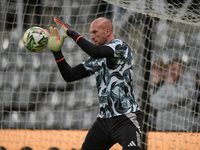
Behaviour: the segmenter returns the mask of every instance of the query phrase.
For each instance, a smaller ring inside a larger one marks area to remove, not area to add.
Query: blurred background
[[[200,34],[199,25],[200,2],[197,0],[190,1],[178,0],[165,0],[161,1],[157,0],[145,1],[132,1],[132,3],[139,4],[131,8],[131,3],[117,3],[113,6],[112,1],[90,0],[0,0],[0,124],[2,129],[89,129],[97,116],[99,111],[99,107],[95,80],[94,76],[70,83],[65,83],[60,74],[53,56],[48,47],[43,51],[38,53],[31,52],[25,49],[22,40],[23,34],[29,27],[38,26],[48,30],[50,25],[56,26],[52,17],[57,16],[68,23],[88,40],[90,40],[89,27],[91,22],[98,17],[105,17],[111,20],[114,25],[115,38],[121,38],[127,42],[131,47],[134,55],[133,64],[134,93],[142,110],[144,103],[148,103],[141,98],[143,93],[145,80],[144,75],[145,72],[150,73],[145,63],[151,63],[161,60],[167,63],[171,58],[178,58],[183,60],[188,68],[190,68],[195,74],[199,74],[200,66]],[[71,66],[77,65],[83,61],[88,57],[76,44],[73,40],[67,38],[62,49],[66,59]],[[150,43],[147,47],[151,50],[151,58],[148,62],[145,53],[145,43],[148,38]],[[150,28],[151,36],[144,33],[147,25]],[[149,10],[149,14],[155,13],[150,17],[142,12]],[[147,3],[152,7],[145,7]],[[165,14],[163,18],[158,17],[163,14]],[[175,11],[179,9],[182,14]],[[58,32],[63,33],[62,28]],[[167,15],[171,16],[166,20]],[[185,17],[185,13],[190,15]]]

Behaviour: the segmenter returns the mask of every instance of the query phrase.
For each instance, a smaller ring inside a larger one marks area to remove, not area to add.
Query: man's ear
[[[111,32],[111,30],[110,29],[106,29],[106,35],[109,36],[110,36]]]

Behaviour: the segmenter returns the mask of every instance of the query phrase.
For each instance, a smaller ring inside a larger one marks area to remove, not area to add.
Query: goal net
[[[54,15],[67,22],[86,39],[90,40],[89,26],[92,21],[99,17],[105,17],[113,21],[115,38],[120,38],[127,42],[132,49],[133,55],[133,65],[134,93],[144,117],[142,131],[142,149],[154,150],[159,149],[200,149],[200,79],[200,4],[200,0],[84,0],[0,0],[0,112],[0,122],[1,128],[0,147],[7,149],[25,149],[25,147],[33,149],[80,149],[83,141],[88,130],[95,120],[99,112],[99,106],[96,85],[94,76],[69,83],[65,83],[59,72],[53,56],[47,46],[44,51],[37,53],[29,52],[23,45],[22,38],[25,31],[30,27],[37,26],[44,28],[48,30],[50,25],[55,26],[53,19]],[[63,52],[67,61],[72,67],[84,61],[88,57],[76,44],[73,40],[67,38],[63,46]],[[115,145],[111,150],[121,149],[120,145]],[[59,27],[59,33],[64,32]]]

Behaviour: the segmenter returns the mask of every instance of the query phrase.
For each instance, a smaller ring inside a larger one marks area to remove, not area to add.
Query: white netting
[[[197,149],[200,147],[198,141],[190,141],[194,135],[181,136],[183,131],[187,133],[193,132],[199,138],[198,134],[200,125],[199,118],[200,104],[198,94],[198,89],[200,65],[200,29],[199,25],[200,21],[200,4],[199,0],[148,0],[144,1],[140,0],[108,0],[104,1],[96,0],[23,0],[0,0],[0,50],[0,110],[1,128],[2,134],[5,129],[33,129],[50,130],[57,129],[86,130],[90,128],[96,117],[99,111],[98,100],[94,76],[71,83],[65,83],[59,72],[53,56],[48,48],[39,53],[34,53],[27,50],[23,47],[22,38],[24,32],[29,28],[33,26],[38,26],[48,29],[50,25],[56,26],[52,17],[57,16],[66,21],[76,30],[87,39],[90,40],[89,27],[91,22],[98,17],[106,17],[112,21],[114,25],[115,38],[120,38],[124,40],[131,46],[134,56],[133,62],[134,90],[135,96],[139,103],[143,113],[147,115],[150,121],[144,122],[149,130],[162,131],[166,131],[170,133],[178,133],[177,137],[191,146],[195,145]],[[159,95],[154,95],[151,84],[152,74],[147,82],[150,89],[145,92],[151,97],[148,99],[143,99],[144,89],[143,84],[146,79],[144,75],[145,72],[150,73],[151,71],[146,68],[146,63],[151,62],[151,69],[155,62],[160,61],[166,64],[175,59],[179,59],[183,62],[185,69],[182,80],[176,82],[170,89],[163,87]],[[69,38],[65,42],[63,50],[66,59],[71,66],[74,66],[85,60],[88,56],[76,45],[74,41]],[[153,142],[148,143],[148,149],[163,149],[170,145],[174,145],[170,148],[186,148],[179,145],[169,138],[162,140],[162,135],[148,133]],[[152,100],[153,95],[157,100],[160,97],[162,103],[157,103]],[[151,53],[150,60],[144,52],[147,51]],[[58,31],[62,34],[62,28]],[[162,125],[158,126],[159,123],[165,123]],[[161,143],[159,146],[154,143]],[[160,118],[160,122],[155,119]],[[156,110],[157,116],[155,112],[152,110]],[[168,116],[176,116],[171,118]],[[170,103],[170,106],[165,104]],[[184,92],[179,89],[185,90]],[[176,94],[175,98],[172,97]]]
[[[143,14],[149,15],[153,17],[165,19],[170,20],[175,20],[179,22],[190,23],[198,23],[200,19],[199,7],[199,1],[197,0],[179,0],[148,0],[144,1],[136,0],[104,0],[111,4],[115,4],[114,5],[131,11],[136,12]]]

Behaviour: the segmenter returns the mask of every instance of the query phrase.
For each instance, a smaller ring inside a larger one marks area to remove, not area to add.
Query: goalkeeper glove
[[[70,26],[66,23],[65,23],[61,20],[55,17],[54,18],[54,22],[59,26],[61,26],[65,33],[69,36],[71,36],[72,32],[72,30]]]
[[[69,37],[65,34],[60,36],[60,40],[59,38],[59,34],[58,31],[56,27],[52,28],[54,27],[50,27],[49,30],[50,30],[50,34],[46,29],[45,31],[47,34],[49,38],[48,39],[48,46],[50,49],[51,50],[55,52],[56,52],[60,51],[62,46],[64,42],[64,39],[67,37]]]
[[[55,17],[54,16],[54,20],[57,25],[62,27],[62,28],[67,35],[74,39],[75,42],[76,40],[76,44],[81,36],[82,37],[81,35],[80,37],[80,34],[72,29],[70,26],[71,25],[69,25],[66,23],[65,23],[61,20]]]

